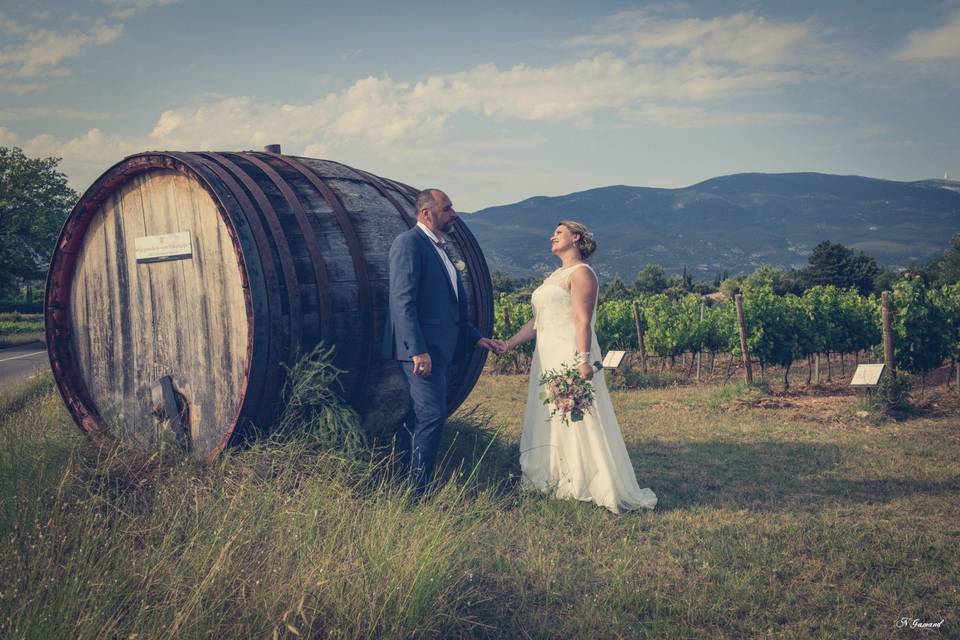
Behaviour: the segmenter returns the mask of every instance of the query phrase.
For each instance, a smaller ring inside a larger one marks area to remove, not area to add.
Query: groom
[[[417,225],[396,237],[389,251],[389,312],[386,319],[382,348],[382,357],[397,360],[408,382],[411,401],[407,412],[406,429],[409,434],[409,456],[410,474],[416,495],[422,496],[431,484],[438,447],[446,417],[447,378],[450,364],[464,362],[475,347],[498,350],[499,343],[482,336],[469,321],[466,297],[457,271],[445,250],[446,242],[444,234],[452,229],[456,215],[449,197],[439,189],[426,189],[418,194],[415,202]]]

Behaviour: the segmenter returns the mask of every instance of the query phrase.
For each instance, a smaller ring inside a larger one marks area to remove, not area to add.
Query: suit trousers
[[[427,492],[433,482],[434,468],[443,428],[446,421],[446,396],[449,366],[433,364],[431,375],[426,377],[413,375],[413,362],[403,361],[399,363],[409,385],[410,400],[405,427],[409,435],[409,468],[410,478],[416,495],[420,496]]]

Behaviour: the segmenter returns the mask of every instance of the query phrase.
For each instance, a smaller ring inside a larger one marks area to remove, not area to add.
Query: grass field
[[[13,312],[15,313],[0,313],[0,348],[2,348],[44,340],[43,318],[42,314],[24,314]]]
[[[930,392],[923,410],[908,420],[879,422],[861,414],[857,398],[843,393],[771,395],[740,385],[616,391],[613,398],[639,480],[659,495],[657,510],[616,516],[592,505],[520,493],[516,488],[518,439],[527,386],[524,376],[485,376],[446,430],[446,485],[433,501],[415,506],[378,464],[316,450],[307,439],[233,453],[205,469],[170,450],[149,456],[80,436],[46,378],[0,396],[0,636],[7,638],[269,638],[273,637],[780,638],[958,637],[960,633],[960,412],[955,397]],[[939,629],[898,629],[900,618],[943,623]]]

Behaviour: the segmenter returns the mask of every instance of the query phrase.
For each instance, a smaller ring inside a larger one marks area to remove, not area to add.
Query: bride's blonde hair
[[[596,250],[596,243],[592,233],[584,224],[570,220],[561,220],[558,224],[567,228],[572,233],[581,236],[574,244],[579,250],[581,259],[585,260],[591,256]]]

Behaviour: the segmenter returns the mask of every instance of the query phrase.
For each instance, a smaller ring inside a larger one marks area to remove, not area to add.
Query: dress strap
[[[564,281],[568,281],[571,274],[579,267],[584,266],[593,272],[592,266],[591,268],[589,264],[582,262],[564,269],[563,278]]]
[[[570,287],[569,283],[571,274],[576,271],[578,267],[585,266],[594,273],[595,278],[596,274],[590,266],[586,263],[580,263],[564,269],[563,268],[559,274],[559,280],[565,289],[569,289]]]

